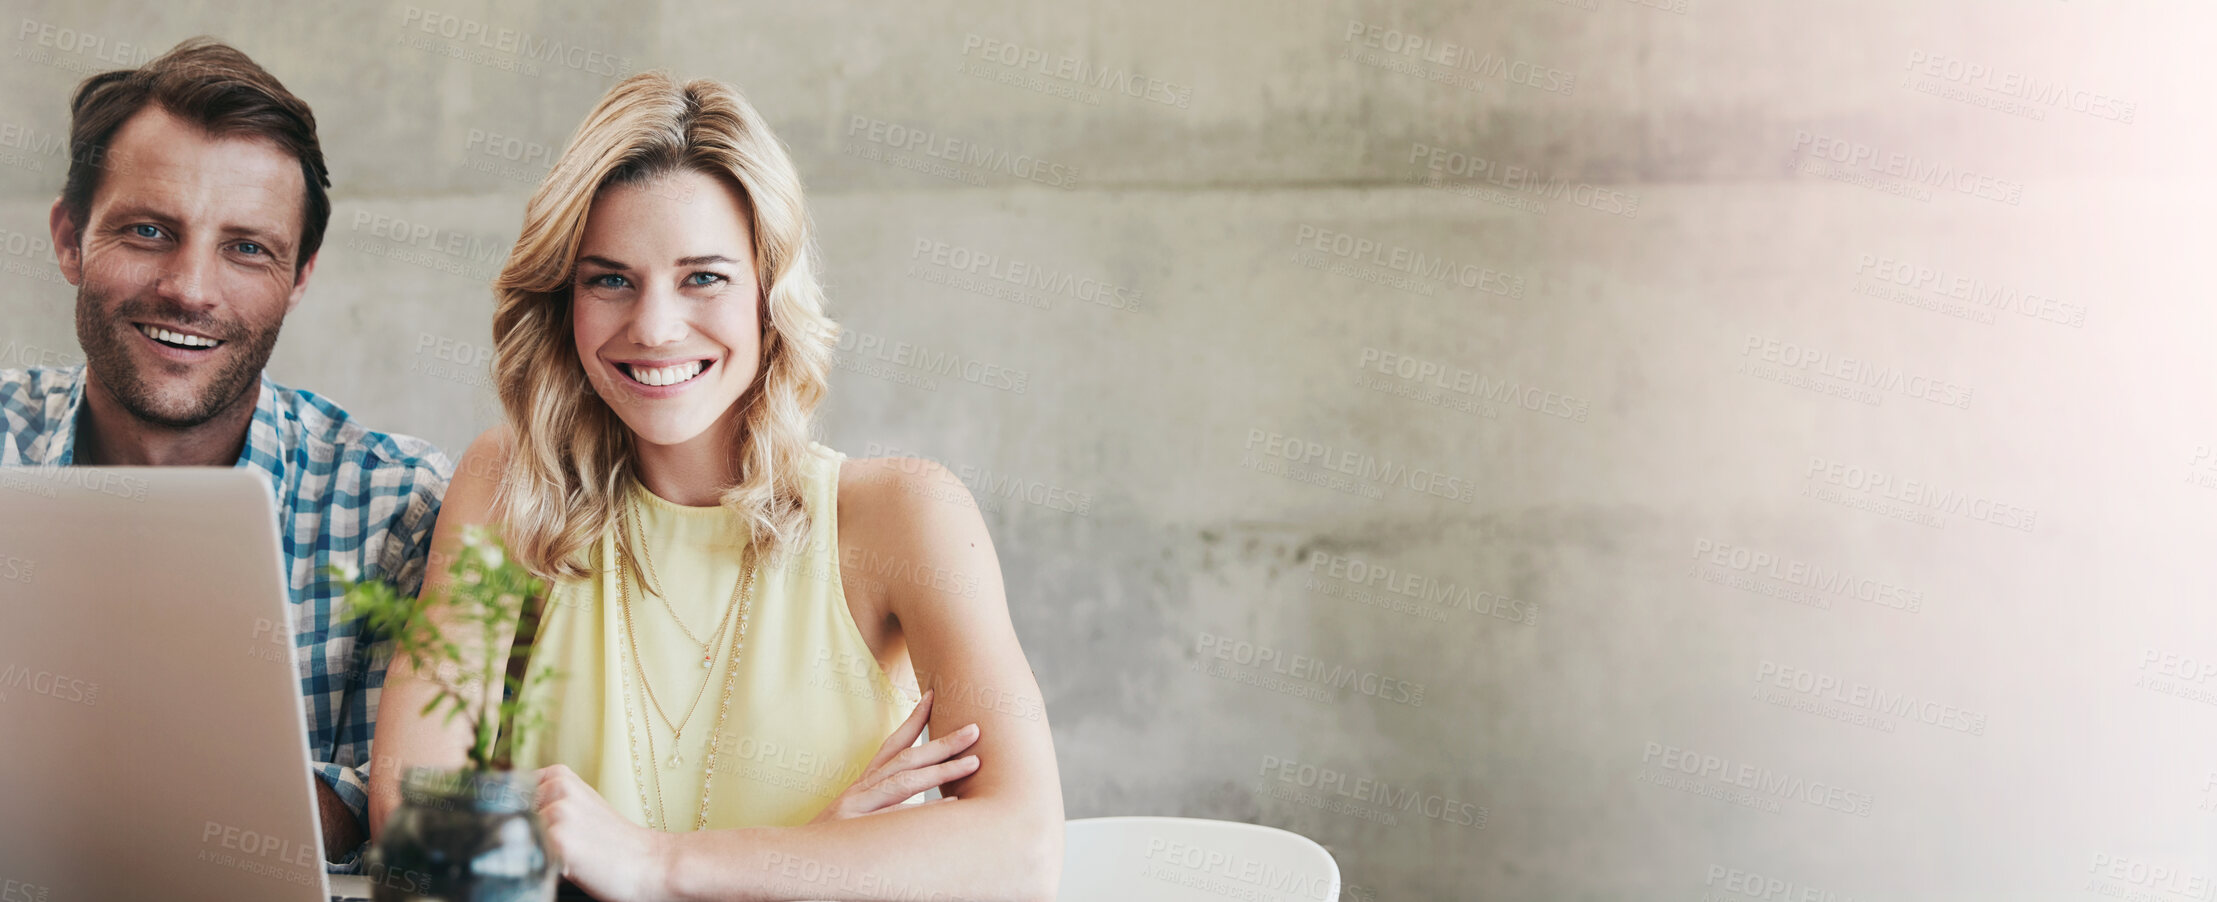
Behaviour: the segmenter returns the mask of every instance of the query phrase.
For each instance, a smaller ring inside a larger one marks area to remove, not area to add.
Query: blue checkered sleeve
[[[379,440],[332,448],[327,459],[314,448],[290,469],[297,479],[295,501],[287,505],[296,527],[285,540],[301,608],[296,615],[296,637],[304,664],[302,690],[310,712],[309,739],[314,769],[362,825],[367,825],[368,781],[376,763],[371,748],[379,697],[391,651],[389,638],[365,632],[345,607],[343,593],[323,568],[333,565],[359,573],[365,579],[389,581],[411,596],[420,590],[427,567],[432,530],[451,468],[442,455],[383,435]],[[334,870],[352,869],[360,850],[328,849]]]

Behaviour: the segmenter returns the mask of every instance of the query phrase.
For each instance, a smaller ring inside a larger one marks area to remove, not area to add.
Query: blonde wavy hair
[[[675,172],[696,171],[735,183],[750,223],[763,329],[757,377],[738,400],[739,481],[721,491],[720,504],[746,518],[753,548],[771,560],[782,558],[807,536],[810,523],[801,488],[814,410],[824,396],[839,326],[824,315],[812,232],[799,177],[784,148],[755,109],[733,87],[708,79],[681,83],[653,71],[632,76],[613,87],[589,114],[527,206],[521,232],[496,282],[494,380],[513,439],[491,514],[503,527],[511,553],[540,577],[553,580],[591,573],[580,553],[615,525],[619,505],[637,479],[634,435],[590,384],[574,344],[571,289],[584,226],[594,197],[609,185],[644,183]]]

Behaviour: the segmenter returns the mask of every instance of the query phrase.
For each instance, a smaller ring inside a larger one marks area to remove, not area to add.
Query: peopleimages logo
[[[1789,556],[1782,556],[1747,546],[1720,542],[1705,538],[1697,538],[1692,557],[1698,563],[1813,590],[1827,596],[1846,597],[1911,613],[1920,611],[1924,602],[1923,592],[1879,580],[1853,575],[1843,569],[1814,564]]]
[[[2103,896],[2131,899],[2157,899],[2172,896],[2196,900],[2217,899],[2217,881],[2208,876],[2142,858],[2098,852],[2093,854],[2089,872],[2093,879],[2084,889]],[[2157,897],[2155,891],[2170,895]]]
[[[1311,249],[1346,260],[1366,264],[1419,279],[1515,298],[1523,297],[1524,278],[1466,262],[1458,262],[1443,256],[1431,255],[1399,245],[1381,242],[1303,223],[1297,227],[1294,245],[1299,248]]]
[[[1909,184],[1942,188],[1979,198],[2019,206],[2023,198],[2023,183],[1944,164],[1903,151],[1881,149],[1870,144],[1798,129],[1791,149],[1799,155],[1894,178]]]
[[[1575,73],[1527,60],[1507,58],[1450,42],[1437,41],[1389,27],[1349,19],[1342,40],[1351,48],[1365,47],[1434,65],[1446,70],[1442,75],[1464,73],[1550,93],[1569,95],[1574,92],[1577,80]],[[1368,54],[1355,56],[1350,52],[1347,56],[1372,65],[1382,62]],[[1434,78],[1474,87],[1476,82],[1464,79]],[[1426,76],[1427,72],[1419,70],[1407,74]]]
[[[1911,508],[1961,516],[2003,527],[2033,532],[2037,523],[2038,511],[2001,502],[1991,498],[1940,488],[1914,480],[1898,480],[1888,473],[1813,456],[1805,474],[1809,481],[1900,503]]]
[[[1899,367],[1881,366],[1867,360],[1828,353],[1824,350],[1797,343],[1749,333],[1740,352],[1743,358],[1773,365],[1786,371],[1812,374],[1836,381],[1836,385],[1849,389],[1847,395],[1865,403],[1878,403],[1881,394],[1895,394],[1959,409],[1968,408],[1975,394],[1974,388],[1931,376],[1907,372]],[[1760,378],[1784,381],[1758,367],[1749,371]]]
[[[1283,686],[1265,686],[1274,689],[1301,689],[1285,693],[1312,698],[1320,697],[1313,689],[1320,687],[1352,691],[1363,696],[1411,707],[1422,707],[1426,685],[1346,665],[1332,663],[1310,655],[1284,652],[1273,647],[1203,632],[1198,634],[1196,648],[1200,664],[1213,675],[1226,676],[1233,672],[1223,665],[1229,663],[1285,678]]]
[[[1424,792],[1390,783],[1273,755],[1262,758],[1259,775],[1293,786],[1401,812],[1413,812],[1457,826],[1484,827],[1488,811],[1485,807],[1444,795]]]
[[[1813,886],[1797,883],[1772,875],[1716,864],[1708,866],[1705,886],[1723,890],[1724,894],[1712,893],[1703,896],[1704,902],[1724,902],[1738,898],[1769,902],[1853,902],[1853,898]]]
[[[2058,107],[2122,124],[2132,124],[2137,114],[2137,103],[2052,80],[2044,80],[2028,73],[1992,67],[1985,64],[1921,50],[1911,50],[1904,68],[1920,75],[2005,97],[2020,99],[2034,106]]]
[[[1983,735],[1987,724],[1987,715],[1929,699],[1920,699],[1908,693],[1893,691],[1826,673],[1764,659],[1758,666],[1754,680],[1759,686],[1786,689],[1811,701],[1832,703],[1861,711],[1908,720],[1972,735]],[[1810,712],[1843,719],[1837,711],[1820,709]]]
[[[33,694],[48,697],[58,701],[94,706],[98,700],[102,684],[21,664],[10,664],[0,671],[0,690],[29,690]],[[8,692],[0,691],[0,701],[8,701]]]
[[[1466,610],[1513,622],[1536,624],[1538,607],[1530,602],[1371,562],[1358,558],[1313,551],[1308,559],[1309,574],[1322,574],[1357,586],[1379,589],[1412,599],[1450,608]]]
[[[155,57],[160,50],[143,45],[111,40],[101,35],[25,18],[19,23],[18,40],[67,54],[82,54],[94,62],[112,64],[117,67],[134,67],[143,65]]]
[[[1577,422],[1586,422],[1592,404],[1584,399],[1523,382],[1517,379],[1497,379],[1470,369],[1366,345],[1359,354],[1357,367],[1467,396]]]
[[[1337,448],[1315,441],[1251,427],[1245,445],[1246,455],[1277,459],[1331,473],[1343,474],[1379,484],[1397,485],[1410,491],[1464,503],[1475,502],[1476,481],[1421,467],[1412,467],[1351,449]]]
[[[1130,71],[1122,67],[1101,65],[1082,58],[1050,53],[1040,49],[970,33],[964,37],[961,54],[966,58],[975,58],[1066,82],[1076,86],[1101,90],[1181,109],[1190,109],[1193,87]]]
[[[865,444],[865,456],[895,458],[894,468],[912,474],[931,475],[926,461],[947,469],[967,492],[975,493],[982,506],[995,500],[1020,501],[1048,509],[1084,516],[1089,515],[1095,499],[1092,493],[1068,488],[1060,485],[973,464],[941,461],[917,450],[872,441]]]
[[[2217,674],[2217,660],[2198,660],[2194,657],[2150,649],[2142,652],[2140,667],[2141,671],[2151,671],[2159,675],[2199,684],[2205,683]]]
[[[1151,836],[1139,875],[1234,899],[1276,900],[1288,898],[1329,902],[1336,898],[1354,902],[1348,896],[1334,892],[1334,883],[1325,876],[1286,866],[1277,861],[1227,853],[1221,849]]]
[[[1873,801],[1872,794],[1818,781],[1807,780],[1748,763],[1650,741],[1645,743],[1641,762],[1665,771],[1708,780],[1768,796],[1800,802],[1824,809],[1868,817]]]
[[[410,5],[403,10],[402,28],[440,37],[464,45],[485,48],[526,61],[546,63],[605,77],[613,77],[633,70],[631,59],[555,38]]]
[[[1075,188],[1080,176],[1078,167],[936,133],[903,124],[861,115],[853,115],[846,134],[887,148],[1004,174],[1056,188]]]
[[[1977,309],[2012,310],[2027,319],[2035,319],[2072,327],[2083,327],[2087,311],[2086,305],[2037,294],[2005,284],[1949,271],[1943,268],[1866,253],[1859,255],[1855,271],[1857,276],[1966,303]]]
[[[983,387],[1024,394],[1029,388],[1029,371],[964,356],[958,353],[935,349],[905,340],[889,341],[882,335],[842,329],[834,344],[836,350],[849,356],[840,363],[849,366],[878,361],[936,376],[954,378]],[[925,387],[935,390],[935,382]]]
[[[1636,218],[1640,203],[1639,195],[1592,184],[1551,177],[1539,170],[1448,148],[1414,142],[1405,162],[1417,164],[1442,177],[1460,178],[1495,185],[1503,190],[1547,200],[1567,199],[1572,204],[1606,214]]]
[[[912,247],[911,260],[1028,289],[1121,310],[1139,309],[1143,291],[992,253],[985,252],[961,245],[919,237]]]

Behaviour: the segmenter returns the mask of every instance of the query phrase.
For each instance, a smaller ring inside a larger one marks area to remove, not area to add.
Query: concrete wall
[[[67,91],[81,77],[204,32],[235,42],[317,107],[336,185],[334,225],[308,300],[288,323],[273,375],[330,394],[373,423],[458,448],[492,420],[475,353],[490,335],[487,287],[536,178],[615,73],[654,67],[730,80],[748,93],[793,147],[821,226],[833,312],[855,335],[821,426],[834,447],[930,456],[972,475],[998,544],[1016,622],[1048,699],[1070,815],[1163,814],[1259,821],[1311,835],[1338,856],[1353,899],[2211,898],[2217,891],[2217,698],[2211,539],[2217,539],[2217,383],[2209,286],[2211,12],[2190,2],[1684,0],[790,4],[148,3],[14,2],[0,79],[0,309],[10,362],[75,358],[69,294],[40,241],[63,170]],[[953,267],[980,254],[1111,288],[991,296]],[[1015,392],[881,358],[902,342],[1023,374]],[[891,143],[916,130],[1021,157],[1007,168],[951,163]],[[1057,77],[1062,58],[1148,77],[1133,97]],[[544,60],[499,45],[504,28],[566,49]],[[1396,254],[1449,259],[1447,278],[1396,272]],[[1048,61],[1046,75],[997,62],[1003,42]],[[387,237],[395,220],[440,230],[415,244]]]

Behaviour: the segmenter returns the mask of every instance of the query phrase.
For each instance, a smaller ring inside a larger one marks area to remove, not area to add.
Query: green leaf
[[[537,726],[545,719],[522,701],[525,691],[557,676],[552,670],[541,670],[521,681],[505,674],[505,668],[488,656],[472,668],[461,643],[446,636],[428,614],[434,608],[448,605],[459,623],[476,623],[483,647],[489,649],[500,627],[517,621],[527,599],[544,598],[548,585],[519,564],[498,539],[498,529],[472,527],[448,568],[448,591],[405,595],[388,580],[347,580],[343,568],[328,564],[320,570],[342,590],[350,617],[366,633],[391,641],[394,660],[407,660],[416,670],[436,673],[451,666],[464,676],[460,685],[438,684],[436,693],[418,713],[424,717],[442,709],[445,724],[466,717],[474,737],[468,755],[476,770],[492,766],[501,752],[503,723]],[[497,684],[517,696],[486,703],[482,688]],[[528,654],[532,643],[520,634],[514,638],[512,654]]]

